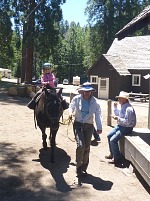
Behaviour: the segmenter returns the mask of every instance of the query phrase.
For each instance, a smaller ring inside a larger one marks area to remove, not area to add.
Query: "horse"
[[[50,161],[53,165],[54,161],[54,150],[56,145],[55,142],[56,135],[59,128],[59,122],[60,118],[63,114],[63,108],[61,103],[62,99],[61,96],[62,92],[62,88],[57,92],[56,93],[56,89],[50,88],[52,89],[43,88],[43,92],[40,95],[40,97],[34,111],[35,125],[36,123],[36,122],[42,133],[43,147],[46,151],[47,147],[47,141],[46,143],[47,136],[45,132],[46,130],[46,128],[50,128],[50,134],[49,139],[50,141],[51,151]]]

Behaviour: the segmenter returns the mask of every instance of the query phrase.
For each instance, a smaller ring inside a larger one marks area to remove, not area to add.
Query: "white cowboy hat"
[[[121,91],[118,97],[117,95],[116,98],[120,98],[129,99],[129,93],[125,92],[126,91]]]
[[[79,88],[78,91],[90,91],[94,92],[97,91],[93,88],[91,83],[90,82],[86,82],[84,83],[83,83],[82,87]]]

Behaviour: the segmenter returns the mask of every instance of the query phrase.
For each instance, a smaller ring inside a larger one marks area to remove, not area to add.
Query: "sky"
[[[87,24],[87,16],[84,15],[84,11],[86,6],[87,0],[66,0],[66,4],[65,2],[61,7],[63,12],[63,19],[68,21],[69,23],[73,21],[76,23],[80,22],[80,26],[83,26]]]

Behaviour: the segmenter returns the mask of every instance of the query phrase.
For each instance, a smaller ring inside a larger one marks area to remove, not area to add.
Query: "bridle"
[[[61,116],[61,112],[62,108],[61,101],[57,95],[53,94],[52,95],[50,91],[49,93],[51,94],[48,94],[54,97],[55,96],[54,103],[52,99],[50,102],[47,97],[46,97],[44,109],[44,112],[49,120],[50,120],[50,122],[58,121],[58,127],[54,129],[56,130],[57,128],[58,130],[59,124],[59,120]],[[54,117],[52,117],[49,111],[49,106],[50,108],[53,107],[53,103],[55,104],[59,104],[59,111],[58,116]]]

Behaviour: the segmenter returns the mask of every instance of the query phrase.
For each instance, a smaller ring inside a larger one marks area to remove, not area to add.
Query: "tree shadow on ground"
[[[30,98],[26,97],[16,96],[8,95],[8,93],[7,89],[5,89],[1,88],[0,91],[0,102],[2,102],[1,104],[5,105],[8,104],[12,103],[15,104],[23,105],[27,105],[27,104],[30,100]]]
[[[39,157],[39,161],[44,168],[49,170],[53,178],[56,183],[56,187],[58,191],[65,193],[72,190],[71,188],[66,182],[63,176],[63,173],[66,173],[68,168],[69,168],[69,164],[71,159],[64,150],[57,147],[55,149],[55,163],[53,164],[50,163],[51,148],[48,147],[47,150],[44,150],[43,148],[39,150],[40,152]]]
[[[4,142],[0,142],[1,157],[0,164],[0,199],[1,201],[8,200],[14,201],[19,200],[23,201],[24,200],[33,200],[33,196],[35,198],[39,196],[30,189],[28,187],[27,183],[29,182],[28,178],[28,174],[25,169],[27,161],[25,160],[25,156],[27,152],[35,153],[36,152],[32,147],[30,148],[18,148],[16,144],[14,143]],[[37,178],[37,175],[31,175],[30,173],[30,179],[34,179]],[[32,199],[26,199],[31,195]]]

